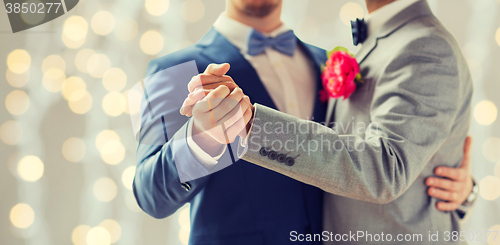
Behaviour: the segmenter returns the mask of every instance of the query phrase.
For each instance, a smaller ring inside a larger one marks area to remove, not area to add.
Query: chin
[[[282,0],[232,0],[238,8],[240,11],[249,16],[258,17],[265,17],[269,15],[271,13],[281,4]]]

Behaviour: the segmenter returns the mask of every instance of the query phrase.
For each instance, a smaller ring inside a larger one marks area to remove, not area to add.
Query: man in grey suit
[[[326,194],[324,202],[324,230],[336,232],[317,235],[312,238],[344,244],[422,244],[441,244],[449,242],[465,243],[466,237],[460,232],[459,217],[456,212],[443,212],[436,209],[437,199],[429,198],[426,194],[425,176],[430,176],[439,165],[458,166],[463,158],[463,149],[470,122],[472,83],[468,68],[455,40],[432,13],[426,0],[366,0],[369,13],[380,16],[368,24],[369,34],[357,56],[364,82],[348,99],[333,101],[330,106],[333,128],[297,118],[255,103],[253,124],[246,142],[242,142],[242,159],[322,189],[331,194]],[[381,16],[389,16],[388,20],[380,20]],[[452,203],[456,196],[446,198]],[[432,191],[431,196],[440,197]],[[397,14],[390,15],[389,10]]]

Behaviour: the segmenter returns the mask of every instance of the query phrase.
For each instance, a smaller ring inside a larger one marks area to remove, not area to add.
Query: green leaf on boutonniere
[[[356,81],[362,84],[364,83],[364,80],[363,82],[362,77],[360,73],[358,73],[355,79]]]
[[[333,54],[331,53],[342,51],[348,53],[350,56],[355,57],[347,48],[340,46],[338,46],[336,47],[330,51],[327,51],[327,56],[328,58]]]

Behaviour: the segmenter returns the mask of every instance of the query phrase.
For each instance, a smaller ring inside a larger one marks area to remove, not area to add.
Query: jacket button
[[[188,183],[190,182],[184,182],[186,183],[181,183],[182,188],[186,190],[186,191],[190,191],[191,187],[192,186]]]
[[[277,161],[280,163],[285,163],[286,159],[286,155],[282,154],[279,154],[277,157]]]
[[[279,154],[275,151],[270,151],[268,155],[268,158],[272,160],[276,160],[278,155]]]
[[[259,152],[262,156],[267,156],[269,153],[266,149],[265,147],[262,147]]]
[[[293,166],[295,162],[294,158],[290,157],[288,157],[285,162],[285,165],[289,166]]]

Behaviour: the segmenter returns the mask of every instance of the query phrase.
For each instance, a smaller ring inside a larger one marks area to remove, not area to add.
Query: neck
[[[368,13],[371,13],[383,7],[388,4],[393,2],[397,0],[365,0]]]
[[[226,10],[226,14],[231,18],[249,26],[262,33],[267,33],[271,32],[275,30],[282,25],[281,16],[282,5],[281,4],[277,7],[271,13],[264,17],[260,17],[250,16],[243,13],[234,6],[228,3]]]

